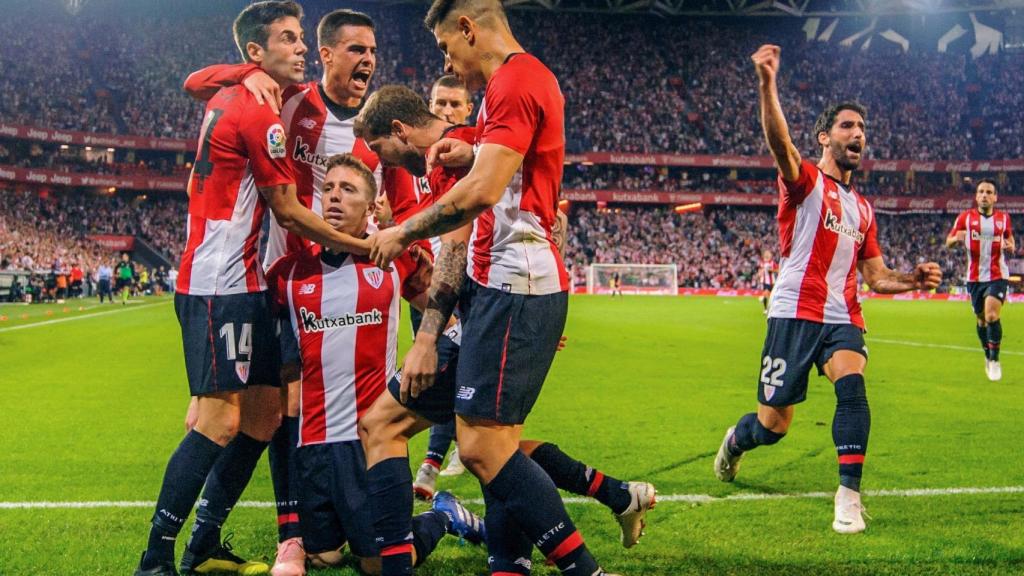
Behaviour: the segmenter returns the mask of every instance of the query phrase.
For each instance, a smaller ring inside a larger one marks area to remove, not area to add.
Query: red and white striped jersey
[[[279,118],[266,106],[261,106],[243,86],[221,89],[208,103],[199,139],[196,161],[188,182],[189,198],[186,247],[183,252],[176,289],[178,293],[196,295],[227,295],[266,290],[263,271],[258,262],[259,237],[266,205],[257,188],[294,183],[286,151],[286,133]]]
[[[1006,240],[1012,238],[1012,231],[1009,213],[994,210],[990,216],[984,216],[977,208],[960,213],[949,235],[962,231],[966,232],[965,244],[967,256],[967,272],[965,280],[969,282],[990,282],[1009,278],[1009,270],[1003,252]]]
[[[325,93],[320,83],[314,81],[291,87],[284,94],[281,118],[288,130],[288,148],[297,184],[297,195],[301,203],[317,214],[321,214],[321,193],[328,159],[335,154],[351,153],[364,162],[375,175],[379,187],[381,183],[381,169],[379,159],[369,148],[363,139],[354,137],[353,121],[360,109],[343,107],[332,102]],[[266,267],[285,254],[312,246],[312,242],[280,227],[275,220],[271,218],[267,250],[264,261]]]
[[[555,220],[562,176],[565,147],[564,130],[564,99],[554,74],[533,55],[522,53],[513,55],[489,78],[478,118],[476,139],[478,144],[499,144],[524,155],[523,164],[497,204],[474,219],[467,269],[468,276],[482,285],[512,293],[542,295],[568,290],[568,276],[551,232]]]
[[[310,249],[284,256],[273,264],[267,273],[276,304],[288,312],[299,346],[302,367],[300,423],[300,445],[358,440],[357,421],[385,389],[386,383],[396,371],[400,295],[409,298],[416,296],[407,283],[419,265],[407,252],[394,261],[391,272],[382,271],[364,256],[336,255]]]
[[[799,178],[794,182],[788,182],[779,177],[780,199],[778,213],[781,261],[779,274],[773,291],[769,308],[769,317],[794,318],[829,324],[852,324],[865,329],[858,296],[856,266],[859,261],[882,256],[877,240],[877,226],[871,205],[855,191],[828,176],[812,163],[805,160],[801,162]]]
[[[778,270],[778,265],[774,259],[767,260],[761,259],[759,267],[759,271],[760,283],[763,285],[773,285],[776,281]]]

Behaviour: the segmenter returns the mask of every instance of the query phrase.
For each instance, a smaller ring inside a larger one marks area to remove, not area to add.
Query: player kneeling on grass
[[[347,542],[364,573],[380,573],[380,549],[374,538],[374,520],[366,473],[366,460],[358,429],[358,421],[385,389],[387,380],[395,373],[400,295],[422,308],[432,273],[428,255],[416,249],[401,255],[386,272],[363,256],[312,247],[280,258],[269,270],[268,279],[276,304],[287,311],[301,354],[301,399],[299,446],[295,454],[301,479],[299,520],[306,551],[314,567],[334,566],[342,561],[341,547]],[[364,238],[376,195],[375,179],[369,169],[350,153],[329,158],[322,193],[323,217],[335,230]],[[453,522],[467,539],[482,542],[482,521],[453,500],[442,510],[430,510],[413,519],[411,551],[419,562],[431,552],[445,533],[453,532]]]
[[[805,400],[809,372],[814,366],[834,384],[837,401],[832,434],[838,454],[840,485],[835,497],[833,530],[842,533],[856,533],[865,530],[859,484],[871,425],[863,373],[868,356],[863,337],[864,323],[857,295],[857,271],[875,292],[895,293],[936,288],[942,279],[937,263],[919,264],[911,274],[898,273],[885,267],[877,240],[877,226],[871,205],[850,186],[851,173],[859,166],[866,143],[866,110],[858,104],[847,103],[827,108],[818,119],[814,130],[823,154],[817,165],[802,160],[790,137],[779,100],[776,81],[780,48],[765,44],[752,57],[759,80],[761,117],[766,140],[780,172],[779,220],[781,264],[769,309],[768,331],[762,353],[758,412],[744,415],[735,426],[728,429],[713,465],[718,479],[729,482],[735,478],[742,455],[757,446],[775,444],[785,436],[794,414],[794,405]]]

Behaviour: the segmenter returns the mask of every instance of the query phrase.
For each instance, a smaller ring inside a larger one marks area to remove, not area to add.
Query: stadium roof
[[[646,13],[667,16],[870,16],[905,14],[933,14],[957,12],[1002,10],[1016,8],[1024,8],[1024,0],[503,0],[506,6],[523,9],[575,12],[632,13]],[[385,2],[400,3],[404,0],[385,0]]]

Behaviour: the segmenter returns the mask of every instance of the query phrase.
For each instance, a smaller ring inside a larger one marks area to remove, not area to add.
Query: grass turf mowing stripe
[[[884,339],[872,338],[866,338],[867,343],[875,343],[899,345],[915,347],[944,349],[971,352],[979,352],[979,346],[966,346],[942,344],[927,343],[911,341]],[[1024,352],[1001,350],[1000,355],[1013,355],[1024,356]]]
[[[680,494],[658,495],[657,502],[709,503],[714,502],[833,498],[834,492],[805,492],[803,493],[743,493],[720,497],[703,494]],[[1007,486],[1003,487],[970,487],[868,490],[863,493],[868,497],[901,497],[908,498],[937,496],[1024,493],[1024,486]],[[155,506],[155,502],[145,501],[103,501],[67,502],[35,501],[37,502],[0,502],[0,509],[81,509],[104,508],[143,508]],[[235,506],[246,508],[270,508],[275,506],[275,502],[241,501]],[[562,498],[566,503],[577,504],[596,504],[597,500],[581,497]],[[465,499],[464,503],[480,505],[484,503],[482,499]]]
[[[86,314],[65,318],[61,318],[48,320],[3,328],[0,328],[0,333],[61,323],[108,315],[118,313],[143,309],[170,303],[170,300],[160,302],[135,306],[129,308],[125,307],[113,310],[109,310],[101,312]]]

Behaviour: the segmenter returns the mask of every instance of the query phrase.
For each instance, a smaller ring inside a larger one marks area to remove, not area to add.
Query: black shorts
[[[764,291],[771,292],[773,288],[773,284],[766,283],[762,283],[762,288]]]
[[[297,337],[288,318],[279,318],[276,322],[276,327],[281,364],[282,366],[290,364],[301,365],[301,359]]]
[[[824,324],[805,320],[788,318],[768,318],[768,330],[763,348],[758,390],[758,399],[761,404],[780,407],[802,403],[806,398],[809,374],[812,367],[816,366],[819,375],[823,374],[823,368],[835,352],[842,350],[850,350],[867,357],[867,350],[861,329],[851,324]]]
[[[522,424],[538,398],[554,357],[566,320],[569,293],[561,292],[545,295],[525,295],[508,293],[467,281],[459,304],[463,325],[461,357],[456,379],[455,411],[458,415],[487,419],[506,424]]]
[[[459,351],[459,346],[443,334],[438,340],[437,349],[438,358],[437,371],[434,384],[415,398],[410,397],[404,405],[418,415],[440,425],[454,421],[455,381],[458,367]],[[388,390],[395,399],[400,401],[400,392],[401,370],[398,370],[388,384]]]
[[[117,290],[121,290],[128,287],[132,286],[132,279],[127,279],[117,278],[115,282],[115,286]]]
[[[364,559],[379,556],[379,548],[375,542],[373,518],[367,480],[365,453],[360,440],[301,446],[294,451],[301,480],[299,500],[299,522],[306,551],[315,554],[336,550],[347,542],[353,554]]]
[[[984,307],[986,298],[989,297],[997,298],[1000,302],[1005,302],[1009,288],[1009,284],[1007,280],[998,280],[989,282],[968,282],[967,287],[971,300],[973,310],[976,315],[980,315],[984,314]]]
[[[175,293],[175,309],[181,328],[186,368],[191,395],[198,396],[219,392],[240,391],[251,385],[264,385],[279,386],[280,358],[275,323],[271,315],[270,299],[266,291],[222,296],[201,296]]]

